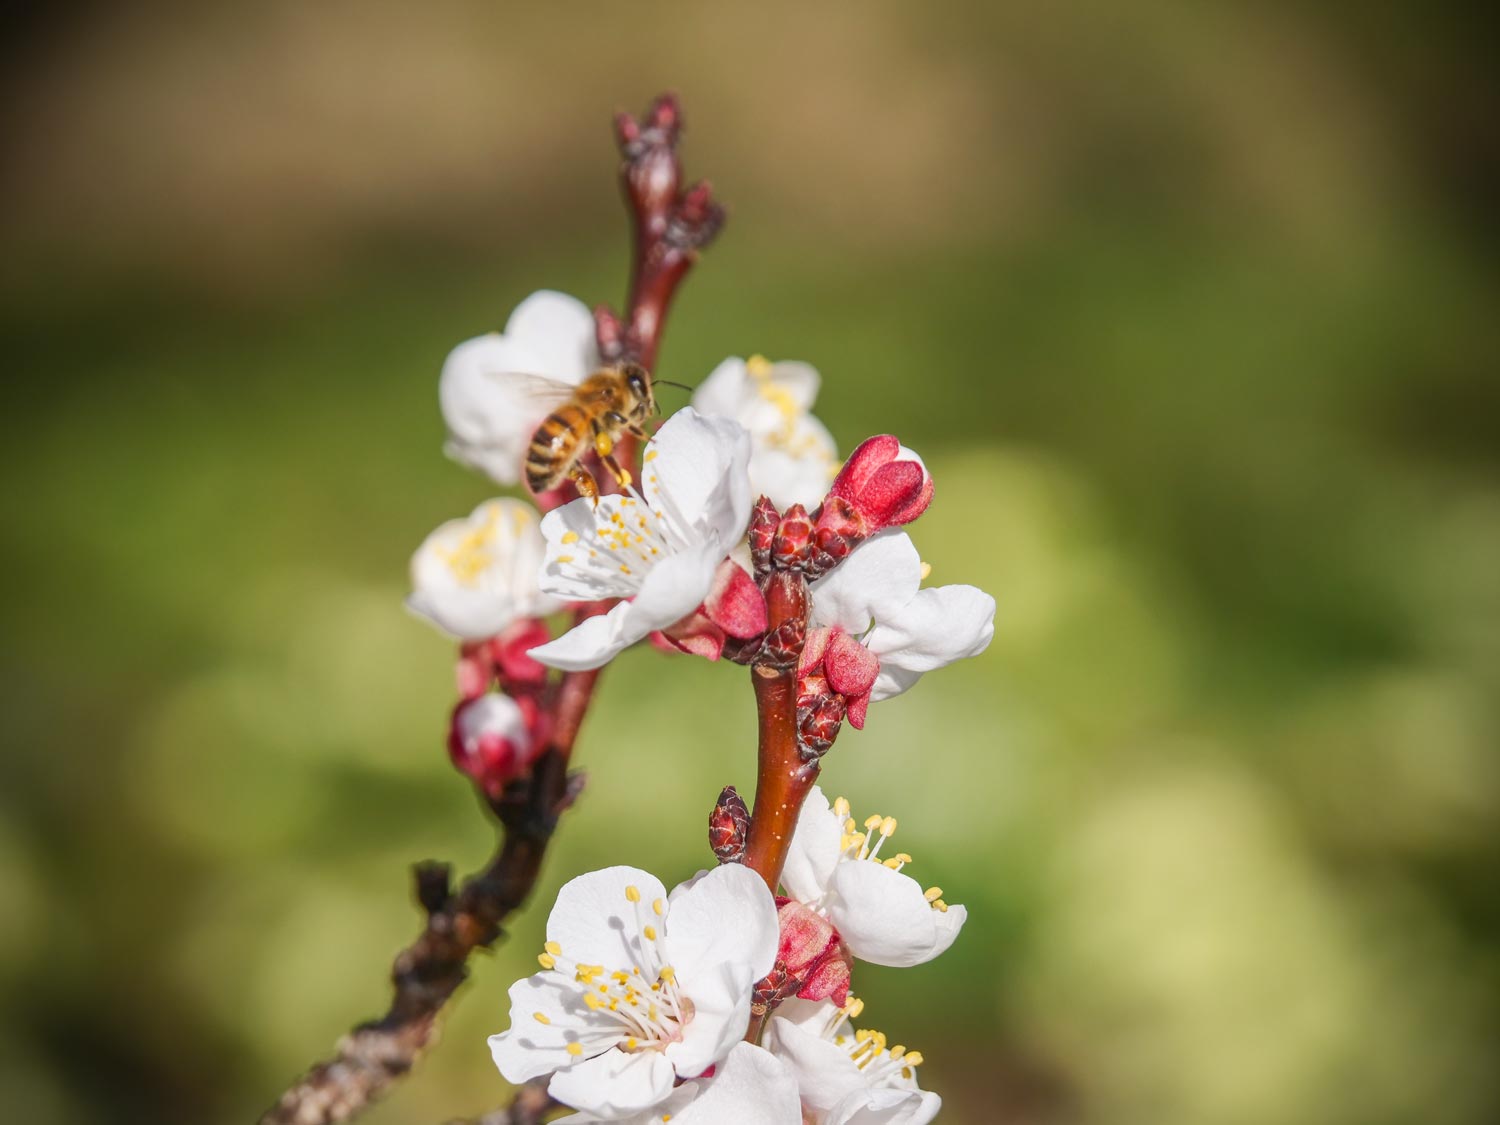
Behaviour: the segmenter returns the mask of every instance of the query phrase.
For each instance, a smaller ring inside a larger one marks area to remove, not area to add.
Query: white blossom
[[[879,659],[879,670],[868,695],[875,703],[908,690],[926,672],[983,652],[993,638],[994,598],[971,585],[952,585],[923,589],[919,588],[926,570],[908,534],[890,529],[867,540],[826,576],[811,584],[811,628],[838,628],[855,637]]]
[[[696,1077],[726,1057],[748,1028],[752,986],[771,969],[778,947],[777,915],[772,897],[754,870],[725,864],[667,893],[653,874],[624,865],[586,874],[563,885],[548,920],[546,950],[539,959],[544,970],[511,986],[510,1029],[489,1039],[495,1062],[506,1079],[515,1084],[552,1072],[549,1093],[562,1103],[604,1119],[627,1118],[665,1102],[677,1079]]]
[[[589,618],[566,634],[530,651],[535,660],[567,671],[599,667],[628,646],[692,613],[712,590],[716,568],[747,529],[751,500],[746,468],[750,453],[749,435],[740,424],[726,419],[704,417],[689,406],[667,420],[644,450],[641,489],[597,499],[581,498],[549,513],[541,523],[547,554],[539,584],[548,593],[573,601],[625,598],[607,613]]]
[[[778,1007],[767,1029],[766,1042],[775,1055],[787,1063],[795,1076],[809,1125],[927,1125],[942,1107],[938,1095],[921,1090],[914,1074],[923,1061],[921,1052],[909,1051],[901,1044],[888,1045],[885,1034],[870,1030],[854,1030],[851,1021],[863,1011],[863,1002],[851,997],[842,1008],[829,1001],[788,1000]]]
[[[522,500],[503,498],[483,502],[466,518],[447,521],[428,536],[412,557],[410,570],[413,590],[406,602],[410,609],[449,633],[463,639],[482,639],[499,633],[519,618],[547,615],[560,607],[561,603],[540,591],[538,576],[545,549],[535,509]]]
[[[796,1080],[787,1065],[762,1048],[742,1041],[733,1046],[713,1077],[686,1081],[673,1090],[664,1103],[638,1114],[614,1120],[624,1125],[712,1125],[804,1125]],[[576,1125],[611,1120],[580,1112],[558,1119],[555,1125]]]
[[[753,446],[748,470],[754,495],[766,495],[782,510],[798,502],[811,509],[823,499],[838,468],[836,444],[828,430],[810,411],[821,382],[817,371],[805,362],[789,361],[771,363],[761,356],[727,358],[699,385],[692,397],[692,405],[704,414],[730,418],[747,427]]]
[[[534,393],[538,379],[574,387],[599,366],[593,315],[583,303],[565,294],[544,290],[532,294],[514,309],[503,331],[473,338],[452,349],[443,366],[439,389],[440,406],[450,436],[444,450],[456,460],[480,470],[502,485],[519,482],[528,443],[550,407]]]
[[[968,915],[964,906],[946,904],[939,887],[924,888],[903,871],[913,858],[908,853],[880,854],[898,826],[895,818],[872,814],[861,823],[852,818],[849,804],[841,797],[831,806],[819,787],[813,786],[800,812],[780,882],[790,896],[830,920],[856,959],[892,967],[907,967],[927,962],[945,951],[955,940]]]

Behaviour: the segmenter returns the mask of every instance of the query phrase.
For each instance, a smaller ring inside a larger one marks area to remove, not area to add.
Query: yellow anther
[[[881,823],[880,832],[883,837],[888,837],[894,834],[897,829],[897,821],[895,817],[886,816]]]
[[[865,820],[863,825],[866,830],[873,830],[881,826],[886,818],[878,814],[873,814]]]
[[[597,1010],[602,1006],[602,1002],[593,992],[587,992],[583,994],[583,999],[587,1007],[593,1010]]]
[[[633,573],[631,569],[628,565],[621,564],[620,569],[621,573],[628,575]]]
[[[641,895],[639,889],[634,885],[628,885],[625,890],[625,895],[628,901],[635,903],[641,902]]]
[[[898,858],[900,857],[892,857],[882,862],[885,867],[895,870],[904,862]]]
[[[772,372],[772,363],[762,355],[756,354],[749,357],[745,364],[747,373],[753,377],[761,379],[769,377]]]
[[[904,1061],[907,1067],[916,1067],[921,1065],[924,1060],[923,1054],[919,1051],[912,1051],[904,1055]]]
[[[898,1044],[891,1047],[889,1051],[889,1056],[893,1059],[899,1059],[906,1051],[906,1046]]]
[[[902,852],[904,853],[897,853],[894,858],[899,862],[903,864],[908,864],[912,862],[912,858],[909,854]]]
[[[579,534],[575,531],[567,531],[561,536],[560,540],[564,545],[575,543],[579,540]]]
[[[576,1057],[581,1056],[583,1052],[583,1048],[581,1044],[575,1041],[567,1044],[566,1049],[569,1054]]]
[[[857,1018],[863,1011],[865,1007],[865,1002],[861,999],[851,997],[843,1010],[846,1015],[851,1019]]]
[[[940,898],[932,903],[934,908],[943,913],[946,913],[948,909],[948,904]]]
[[[649,1020],[654,1021],[658,1020],[659,1010],[656,1004],[653,1003],[649,1006],[647,1015]]]
[[[927,902],[931,903],[941,898],[943,893],[942,888],[934,886],[924,892],[924,897]]]
[[[644,463],[648,463],[656,459],[658,452],[654,447],[646,452],[643,458]]]
[[[675,978],[675,969],[671,966],[663,966],[659,973],[659,979],[665,983],[672,983]]]
[[[835,799],[833,806],[834,815],[840,818],[847,818],[850,812],[850,805],[846,798],[840,796]]]
[[[554,941],[549,941],[543,944],[545,952],[555,957],[559,956],[563,953],[560,944]]]
[[[544,953],[538,956],[538,961],[542,968],[549,970],[555,968],[556,963],[554,957],[548,954]]]
[[[845,820],[845,833],[852,834],[856,832],[858,826],[852,817]]]
[[[627,1037],[624,1043],[624,1049],[627,1051],[632,1051],[636,1050],[639,1044],[637,1039],[633,1037]]]
[[[664,913],[665,904],[663,899],[657,898],[652,902],[652,911],[658,916],[662,916]]]
[[[534,1014],[534,1019],[539,1023],[546,1025],[550,1025],[551,1021],[549,1017],[542,1011],[536,1011]]]
[[[574,561],[574,556],[570,555],[559,555],[555,561],[559,564],[567,564]]]
[[[650,925],[646,925],[643,929],[643,933],[648,941],[655,941],[657,937],[657,932],[654,927]]]
[[[923,582],[929,577],[932,571],[931,564],[923,560],[920,567],[920,578]]]

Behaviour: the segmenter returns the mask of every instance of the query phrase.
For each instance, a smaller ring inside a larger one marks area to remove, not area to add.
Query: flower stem
[[[800,809],[819,772],[818,759],[805,757],[798,745],[797,718],[797,666],[805,639],[808,601],[805,578],[798,572],[778,571],[768,578],[766,592],[768,615],[767,638],[751,669],[758,714],[758,761],[757,784],[744,861],[761,875],[774,895]]]

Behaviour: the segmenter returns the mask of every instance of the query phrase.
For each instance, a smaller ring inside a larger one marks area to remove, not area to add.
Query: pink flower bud
[[[534,701],[528,698],[515,699],[498,693],[488,693],[459,703],[452,714],[448,739],[450,757],[459,770],[469,776],[491,800],[498,798],[507,783],[529,768],[542,743],[539,733],[541,718]]]
[[[768,623],[767,605],[764,596],[752,578],[732,559],[724,559],[715,573],[714,582],[703,606],[705,615],[729,636],[743,640],[765,633]]]
[[[818,1000],[833,997],[838,1004],[846,1002],[849,985],[849,969],[840,934],[827,919],[794,900],[778,898],[778,919],[780,926],[780,941],[777,958],[778,967],[783,966],[799,998]]]
[[[855,450],[835,480],[830,490],[830,497],[847,501],[857,515],[865,537],[884,528],[903,525],[917,518],[932,501],[933,482],[919,458],[890,434],[869,438]]]

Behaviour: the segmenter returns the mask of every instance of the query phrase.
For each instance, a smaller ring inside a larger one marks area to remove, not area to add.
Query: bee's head
[[[622,371],[628,388],[638,399],[641,416],[649,416],[654,414],[656,409],[651,377],[644,367],[635,363],[628,363],[623,366]]]

